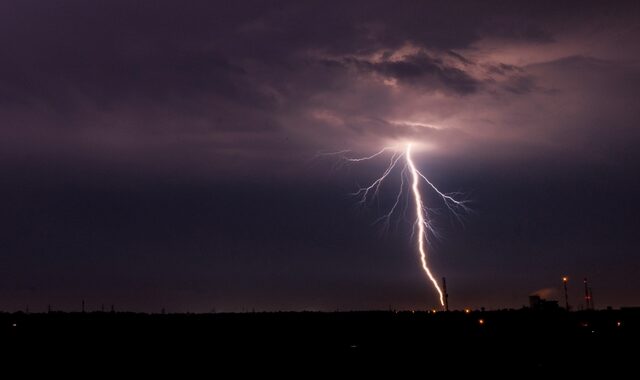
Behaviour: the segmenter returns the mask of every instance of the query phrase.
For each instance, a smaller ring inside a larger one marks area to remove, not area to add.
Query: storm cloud
[[[70,305],[81,295],[64,293],[82,283],[104,298],[125,299],[126,287],[138,287],[140,298],[167,278],[155,300],[140,307],[153,309],[165,301],[177,308],[209,309],[209,298],[221,308],[237,309],[260,300],[263,308],[415,306],[427,298],[404,235],[382,238],[370,224],[376,211],[353,212],[348,194],[356,183],[368,180],[378,167],[364,167],[361,172],[332,171],[332,163],[313,160],[317,152],[350,149],[357,155],[414,139],[425,145],[418,160],[446,191],[466,191],[476,210],[464,226],[444,224],[452,234],[437,243],[436,272],[449,274],[458,305],[518,305],[533,290],[549,286],[564,270],[590,274],[612,286],[598,292],[616,305],[638,301],[629,293],[614,297],[614,289],[625,281],[640,286],[631,269],[640,265],[636,257],[619,275],[600,262],[623,262],[637,250],[637,206],[630,201],[639,188],[640,54],[640,8],[635,2],[606,5],[595,2],[359,1],[328,3],[324,1],[151,1],[11,0],[0,3],[0,164],[4,215],[0,221],[4,250],[0,286],[5,303],[12,308],[30,297],[43,304],[48,296]],[[517,295],[500,287],[514,281]],[[533,272],[516,280],[508,272]],[[486,281],[484,294],[470,291]],[[591,236],[597,244],[586,245],[583,235]]]

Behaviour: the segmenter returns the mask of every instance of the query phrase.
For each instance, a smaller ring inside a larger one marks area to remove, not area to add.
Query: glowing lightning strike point
[[[413,181],[412,188],[414,199],[418,229],[418,248],[422,267],[429,279],[433,284],[439,295],[439,299],[442,306],[444,306],[444,298],[443,293],[431,272],[427,264],[426,258],[425,239],[426,234],[425,227],[424,207],[419,189],[419,180],[421,175],[415,166],[411,157],[411,144],[408,144],[407,146],[405,155],[408,167],[412,175]]]

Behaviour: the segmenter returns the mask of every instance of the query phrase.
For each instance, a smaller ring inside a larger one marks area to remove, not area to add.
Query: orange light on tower
[[[568,285],[567,287],[568,282],[568,278],[567,276],[563,276],[562,278],[564,290],[565,302],[565,307],[568,312],[570,310],[570,306],[568,300]]]

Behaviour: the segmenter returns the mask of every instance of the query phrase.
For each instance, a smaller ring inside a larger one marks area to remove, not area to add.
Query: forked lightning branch
[[[411,199],[414,215],[412,239],[415,239],[416,250],[419,256],[421,266],[428,279],[438,293],[440,304],[445,306],[444,294],[429,265],[428,258],[428,242],[429,234],[436,234],[435,229],[429,218],[429,210],[424,203],[421,190],[421,185],[425,185],[441,199],[448,210],[458,217],[461,212],[469,211],[466,202],[454,198],[455,194],[448,194],[441,191],[422,173],[417,169],[412,156],[412,142],[400,148],[392,147],[386,147],[372,155],[363,157],[348,157],[349,150],[329,154],[338,155],[348,163],[357,163],[372,160],[384,157],[386,153],[391,153],[388,165],[382,175],[368,185],[359,189],[354,194],[358,196],[362,204],[366,204],[378,195],[383,184],[394,171],[400,170],[401,181],[399,190],[394,203],[387,213],[382,218],[388,223],[394,214],[399,212],[399,206],[405,192]]]

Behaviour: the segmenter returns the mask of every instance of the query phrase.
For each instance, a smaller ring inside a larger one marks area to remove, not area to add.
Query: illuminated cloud
[[[274,7],[254,1],[237,5],[216,5],[200,0],[183,7],[168,1],[134,5],[125,1],[96,4],[67,0],[55,6],[37,2],[6,2],[2,18],[5,55],[0,68],[0,115],[4,121],[4,141],[22,141],[26,150],[36,138],[42,144],[68,145],[73,152],[80,145],[102,144],[105,150],[128,146],[145,150],[182,149],[193,150],[192,144],[210,144],[209,155],[224,155],[224,151],[250,149],[255,157],[254,142],[279,148],[262,150],[271,160],[285,149],[297,155],[309,149],[350,142],[375,146],[381,141],[407,136],[431,140],[450,151],[486,148],[494,151],[496,145],[534,145],[544,150],[566,131],[556,120],[580,114],[587,120],[617,117],[617,124],[629,123],[613,110],[593,108],[590,99],[577,99],[571,91],[577,85],[585,93],[607,94],[605,99],[628,99],[635,87],[608,85],[625,69],[637,81],[636,49],[628,49],[624,57],[602,41],[616,38],[631,48],[633,17],[624,7],[609,13],[615,24],[592,24],[602,8],[581,4],[581,17],[574,17],[573,5],[490,5],[463,2],[452,5],[422,3],[352,2],[337,8],[318,3],[283,2]],[[437,125],[452,132],[397,127],[397,119],[412,125]],[[584,123],[585,135],[600,134],[596,126]],[[572,109],[558,109],[558,104],[570,104]],[[554,115],[554,120],[546,120],[543,115]]]

